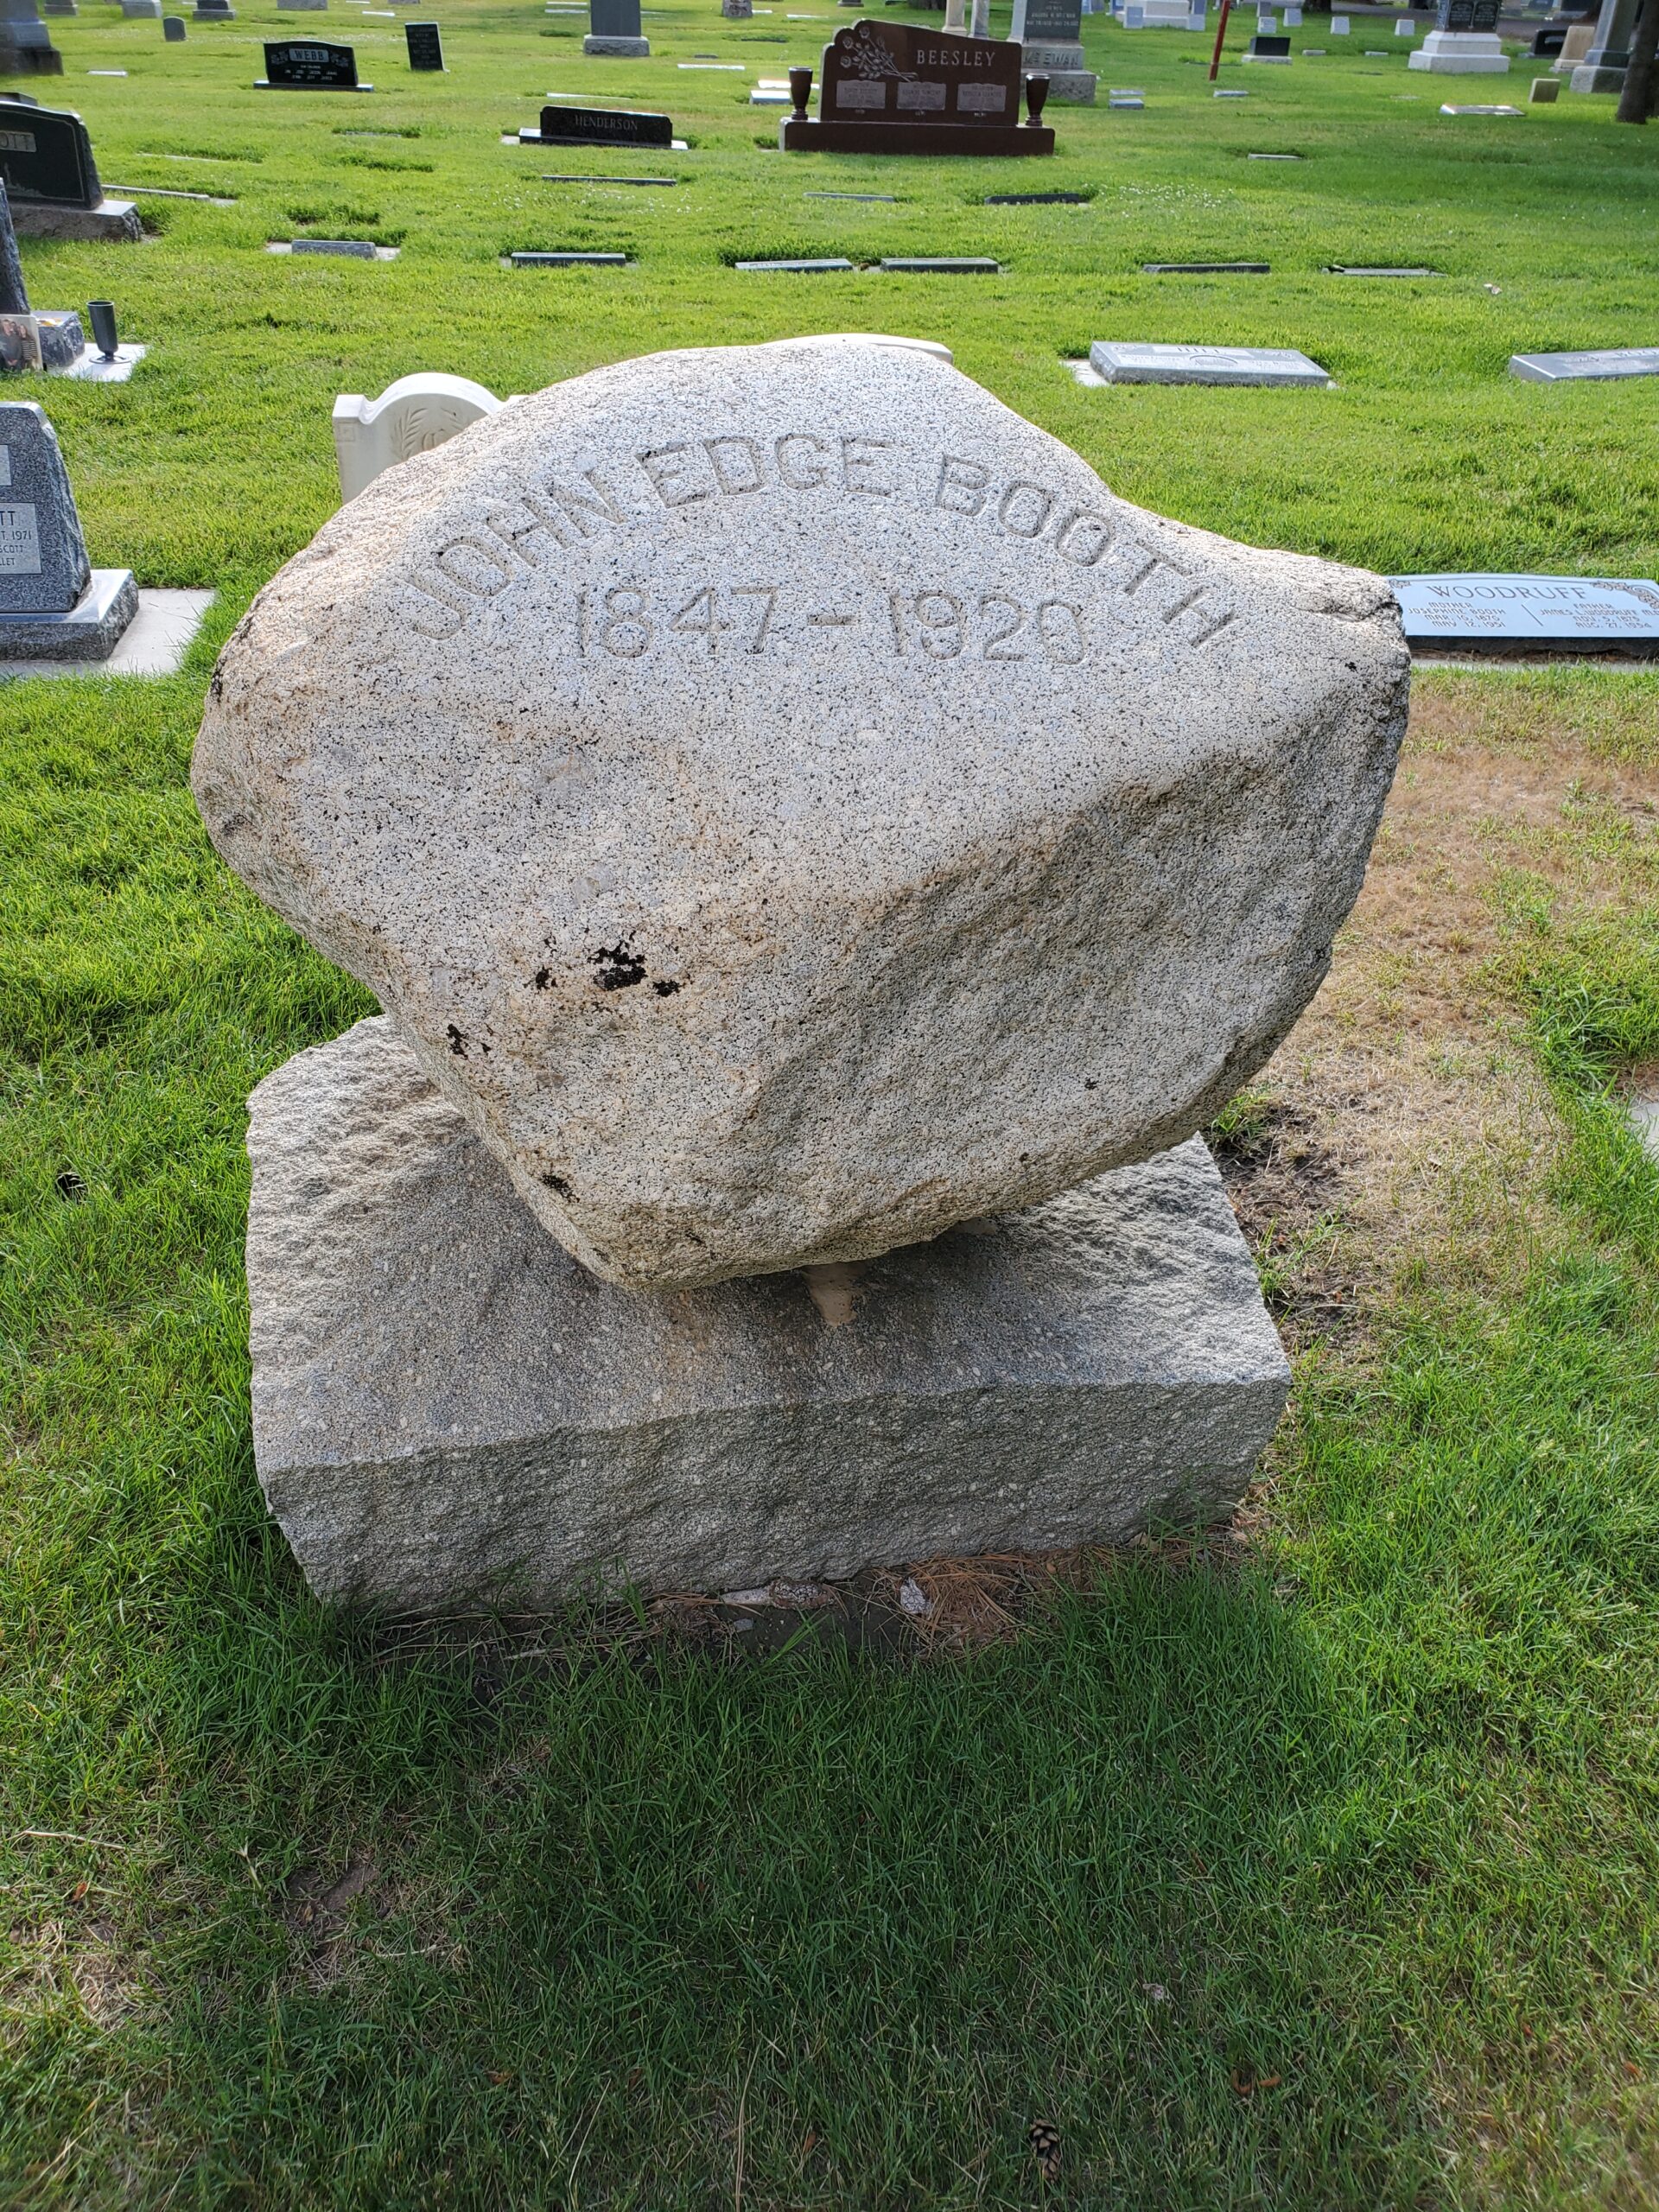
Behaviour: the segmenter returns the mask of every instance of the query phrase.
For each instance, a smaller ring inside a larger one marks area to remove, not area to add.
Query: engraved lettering
[[[1080,624],[1080,610],[1071,603],[1051,601],[1044,602],[1037,611],[1037,627],[1048,658],[1071,666],[1083,661],[1084,652]]]
[[[945,455],[941,460],[934,503],[936,507],[972,517],[979,515],[986,505],[990,481],[989,473],[976,463],[957,456]]]
[[[1196,649],[1203,645],[1236,620],[1235,613],[1230,609],[1223,612],[1196,634],[1189,637],[1188,642],[1192,648]]]
[[[840,440],[843,489],[860,495],[891,497],[895,487],[892,484],[869,480],[869,474],[880,467],[876,454],[890,448],[892,442],[856,436],[843,436]]]
[[[1068,515],[1056,531],[1055,550],[1078,566],[1090,567],[1098,563],[1113,541],[1113,525],[1106,518],[1084,511],[1075,511]]]
[[[829,472],[827,465],[815,456],[829,452],[828,441],[806,434],[788,434],[778,439],[774,448],[779,480],[788,488],[799,491],[818,488],[826,482]],[[810,454],[802,452],[801,448],[810,448]]]
[[[489,598],[497,594],[513,580],[514,571],[505,557],[479,537],[469,534],[454,540],[434,556],[433,568],[463,591],[477,598]],[[464,556],[469,553],[480,557],[496,573],[494,581],[483,580],[467,573]]]
[[[664,506],[670,508],[710,497],[714,488],[712,483],[696,484],[693,472],[696,464],[692,456],[700,451],[683,441],[641,452],[636,456]]]
[[[759,625],[753,636],[745,641],[744,649],[753,654],[759,654],[763,651],[779,588],[775,586],[763,587],[733,587],[730,595],[734,598],[758,598],[765,601],[760,611]]]
[[[561,547],[569,543],[552,524],[549,517],[529,496],[518,501],[518,511],[529,518],[518,521],[512,510],[486,518],[486,528],[529,568],[540,567],[537,556],[525,550],[521,541],[540,531],[551,536]]]
[[[1053,496],[1042,487],[1030,482],[1015,482],[1008,486],[997,507],[997,519],[1003,530],[1012,536],[1032,540],[1039,536],[1046,525],[1054,505]]]
[[[456,600],[447,591],[412,575],[407,581],[412,589],[448,609],[453,617],[452,626],[446,628],[433,628],[410,617],[408,626],[418,634],[437,639],[445,640],[454,638],[465,626],[466,611],[464,603]]]
[[[764,482],[764,469],[759,448],[752,439],[738,435],[729,435],[702,441],[720,490],[727,495],[760,489]]]
[[[1025,619],[1024,610],[1017,602],[999,595],[982,596],[978,602],[978,611],[982,614],[991,608],[1007,608],[1013,620],[991,630],[982,649],[982,658],[993,661],[1021,661],[1027,657],[1023,652],[1004,649],[1022,627]]]
[[[596,471],[583,472],[589,489],[587,493],[550,479],[542,488],[574,526],[580,538],[597,534],[596,524],[607,524],[617,528],[626,528],[626,517],[617,506],[613,495]],[[524,504],[534,507],[534,502],[526,498]]]

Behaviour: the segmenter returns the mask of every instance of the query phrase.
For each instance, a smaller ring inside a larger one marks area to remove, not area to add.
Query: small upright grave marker
[[[673,144],[671,119],[660,113],[550,105],[543,107],[538,127],[522,129],[518,135],[522,143],[614,144],[668,148]]]
[[[405,32],[409,68],[416,72],[443,72],[445,67],[439,23],[429,22],[407,22]]]
[[[87,240],[137,240],[143,235],[137,211],[131,202],[107,200],[102,191],[86,125],[74,111],[50,110],[22,99],[0,98],[0,178],[10,199],[14,225],[19,235]]]
[[[442,372],[417,372],[394,381],[374,402],[358,393],[338,395],[333,408],[333,431],[343,501],[350,501],[387,468],[441,444],[483,416],[498,412],[502,404],[486,386]]]
[[[187,34],[186,21],[181,17],[168,16],[162,18],[163,38],[166,42],[184,42]]]
[[[0,401],[0,659],[102,660],[107,658],[138,608],[137,590],[130,570],[92,570],[56,435],[39,405],[30,401]]]
[[[372,92],[373,86],[359,83],[354,50],[349,46],[309,40],[264,42],[267,76],[256,81],[256,89],[347,89]]]

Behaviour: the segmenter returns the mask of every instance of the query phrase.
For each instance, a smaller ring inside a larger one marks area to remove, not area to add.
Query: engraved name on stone
[[[22,575],[41,573],[41,546],[36,508],[33,504],[0,505],[0,573]]]
[[[1150,552],[1105,513],[1075,505],[1039,481],[1002,478],[969,454],[942,453],[922,465],[874,433],[795,431],[764,441],[733,433],[639,448],[622,466],[549,476],[447,540],[407,574],[409,626],[426,638],[456,638],[480,610],[518,585],[604,543],[607,550],[654,513],[682,514],[692,527],[711,505],[745,500],[892,502],[969,519],[1010,550],[1034,547],[1059,556],[1079,574],[1077,598],[999,588],[1007,580],[987,576],[980,591],[948,575],[887,576],[874,590],[849,591],[830,620],[809,590],[764,575],[716,575],[661,593],[644,556],[639,574],[597,590],[576,577],[554,597],[558,633],[579,658],[638,659],[677,648],[787,657],[826,632],[848,632],[868,651],[906,657],[914,664],[1034,659],[1066,666],[1089,659],[1111,642],[1123,601],[1154,620],[1163,642],[1199,650],[1236,620],[1224,582]]]

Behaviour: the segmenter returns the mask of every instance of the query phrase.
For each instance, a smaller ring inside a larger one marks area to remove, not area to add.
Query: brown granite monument
[[[864,19],[839,31],[823,51],[819,118],[814,122],[806,112],[810,71],[790,72],[796,111],[780,126],[784,149],[905,154],[965,154],[980,156],[1051,154],[1054,146],[1054,131],[1040,121],[1048,80],[1036,76],[1027,80],[1029,119],[1020,122],[1022,49],[1017,42],[975,38],[927,28]]]

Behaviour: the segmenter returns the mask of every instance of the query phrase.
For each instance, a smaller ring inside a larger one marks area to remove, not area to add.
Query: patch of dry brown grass
[[[1219,1147],[1236,1209],[1254,1247],[1277,1275],[1275,1302],[1293,1344],[1346,1324],[1414,1270],[1450,1264],[1502,1280],[1540,1231],[1543,1192],[1563,1134],[1546,1086],[1494,980],[1506,896],[1519,882],[1586,912],[1644,890],[1659,862],[1659,730],[1649,728],[1655,694],[1641,691],[1642,712],[1613,711],[1615,742],[1587,741],[1581,701],[1554,696],[1548,686],[1440,675],[1419,684],[1402,762],[1357,907],[1336,945],[1332,973],[1314,1001],[1253,1087],[1259,1096],[1243,1137]]]

